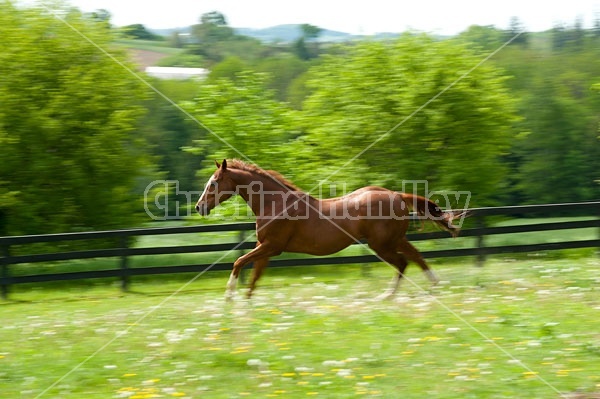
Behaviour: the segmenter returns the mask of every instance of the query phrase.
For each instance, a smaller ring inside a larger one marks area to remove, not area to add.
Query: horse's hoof
[[[429,280],[432,285],[433,286],[437,285],[439,282],[440,281],[436,274],[431,270],[429,269],[425,271],[425,273]]]
[[[379,302],[390,300],[394,297],[394,294],[389,292],[385,292],[381,294],[374,298],[374,301]]]

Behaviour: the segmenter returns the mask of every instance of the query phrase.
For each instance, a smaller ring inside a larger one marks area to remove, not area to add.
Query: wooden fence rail
[[[110,231],[0,237],[0,290],[2,298],[7,298],[10,286],[18,284],[97,278],[120,278],[123,289],[127,289],[132,276],[194,272],[209,270],[229,270],[232,262],[220,262],[208,264],[173,265],[129,268],[129,258],[137,256],[213,252],[242,251],[253,249],[255,241],[243,239],[246,233],[255,229],[254,223],[230,223],[232,224],[133,229]],[[470,210],[471,218],[476,220],[475,227],[462,230],[461,237],[476,237],[476,246],[469,248],[446,249],[422,252],[425,257],[430,258],[465,256],[476,256],[478,265],[482,265],[486,257],[493,254],[531,252],[592,247],[600,247],[600,202],[480,208]],[[503,246],[485,246],[485,237],[492,235],[578,229],[583,228],[598,228],[597,238],[584,240],[568,240],[557,242],[545,242]],[[140,248],[129,247],[133,237],[213,232],[238,232],[238,242],[228,243]],[[107,270],[80,271],[26,275],[13,275],[10,270],[17,265],[92,258],[120,258],[119,268]],[[29,244],[63,242],[101,239],[113,239],[120,244],[114,248],[35,254],[17,254],[10,250],[16,246],[22,247]],[[381,261],[374,255],[356,255],[352,256],[275,259],[270,262],[270,267],[368,263]],[[594,219],[584,220],[490,227],[485,223],[490,216],[573,215],[594,216]],[[408,238],[413,241],[449,238],[448,233],[439,231],[409,234]]]

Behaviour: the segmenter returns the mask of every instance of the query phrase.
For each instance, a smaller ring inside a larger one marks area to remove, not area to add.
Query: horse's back
[[[323,200],[312,199],[307,209],[307,214],[292,220],[286,220],[282,219],[267,225],[262,235],[267,235],[274,241],[285,242],[283,250],[287,252],[296,252],[317,255],[325,255],[335,253],[360,240],[374,241],[393,241],[404,235],[408,228],[408,210],[400,193],[377,186],[368,186],[357,190],[344,196]]]

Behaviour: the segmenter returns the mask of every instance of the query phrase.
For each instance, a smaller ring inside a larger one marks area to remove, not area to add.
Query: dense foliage
[[[76,33],[74,29],[81,31],[99,47],[108,47],[111,37],[105,26],[74,11],[64,16],[73,29],[53,16],[36,9],[17,10],[9,2],[1,1],[0,6],[0,63],[4,69],[0,83],[0,134],[2,160],[0,164],[0,233],[25,234],[85,229],[105,229],[132,225],[139,220],[141,202],[133,189],[145,163],[144,146],[134,129],[144,111],[140,104],[143,92],[139,83],[122,67]],[[124,62],[122,55],[116,55]]]
[[[402,190],[402,180],[428,180],[432,190],[467,190],[479,193],[478,202],[482,203],[494,196],[505,175],[505,168],[498,159],[510,144],[512,124],[515,118],[513,101],[504,85],[505,80],[500,70],[489,64],[472,69],[480,61],[467,47],[452,41],[435,41],[429,37],[405,35],[391,43],[365,42],[351,47],[340,55],[325,58],[322,64],[312,70],[307,84],[313,90],[304,103],[301,119],[308,133],[297,140],[305,145],[303,157],[319,164],[328,164],[334,179],[344,182],[354,179],[352,187],[375,183],[398,190]],[[344,176],[343,171],[349,168],[350,175]]]
[[[69,26],[42,8],[16,8],[9,0],[0,0],[0,60],[5,70],[0,81],[0,146],[0,235],[132,226],[141,222],[135,215],[143,210],[141,194],[148,183],[157,179],[178,180],[180,190],[199,190],[214,167],[214,159],[238,157],[278,171],[318,196],[320,184],[348,189],[375,183],[401,191],[405,180],[428,180],[430,190],[471,190],[473,205],[513,204],[596,200],[600,197],[598,136],[600,96],[600,23],[592,30],[562,25],[544,33],[522,33],[517,19],[508,31],[476,25],[454,38],[439,39],[423,34],[406,34],[385,41],[361,40],[340,44],[318,42],[319,27],[301,25],[300,40],[266,44],[237,33],[219,12],[204,14],[186,37],[175,33],[162,41],[180,49],[160,62],[164,65],[206,67],[212,71],[206,81],[149,81],[156,91],[147,90],[126,68],[126,55],[113,47],[114,36],[125,31],[111,26],[107,12],[84,15],[74,9],[62,14]],[[127,27],[129,37],[149,33],[141,24]],[[512,43],[487,60],[487,57],[511,39]],[[186,202],[171,202],[170,207],[189,206]]]

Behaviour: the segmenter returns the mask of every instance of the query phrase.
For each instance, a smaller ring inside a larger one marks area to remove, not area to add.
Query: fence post
[[[2,256],[0,264],[1,265],[0,269],[0,276],[2,283],[0,284],[1,288],[0,287],[1,294],[2,299],[7,300],[9,292],[9,284],[8,280],[9,276],[10,254],[10,249],[9,244],[4,244],[6,245],[2,245]]]
[[[130,280],[129,282],[128,263],[128,258],[126,253],[129,246],[129,235],[125,235],[120,238],[120,244],[122,253],[120,258],[121,280],[121,288],[124,292],[128,291]]]
[[[476,263],[476,267],[483,267],[486,259],[486,256],[484,252],[485,244],[484,239],[485,235],[481,232],[477,234],[477,243],[478,253]],[[476,227],[481,229],[486,228],[485,217],[480,215],[476,217]]]
[[[366,278],[371,277],[371,272],[372,268],[370,263],[363,263],[361,266],[361,277]],[[361,250],[362,254],[367,255],[369,254],[369,252],[366,248],[364,244],[361,243]]]
[[[596,209],[596,214],[598,218],[598,237],[600,240],[600,204],[599,202],[596,206],[597,210]],[[597,249],[597,253],[600,257],[600,247],[598,247]]]

